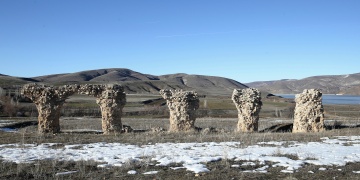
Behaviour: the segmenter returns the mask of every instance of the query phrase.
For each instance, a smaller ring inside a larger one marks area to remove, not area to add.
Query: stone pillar
[[[180,91],[175,90],[174,92],[170,90],[160,90],[160,93],[163,98],[167,100],[167,104],[170,112],[170,125],[169,132],[187,131],[195,129],[196,111],[199,107],[199,99],[196,92],[192,91],[184,91],[180,90]]]
[[[296,106],[295,107],[294,118],[293,129],[292,133],[303,132],[319,132],[325,130],[324,125],[324,111],[322,103],[322,94],[319,90],[315,89],[305,89],[302,94],[297,94],[295,97]]]
[[[118,85],[89,85],[85,84],[87,85],[82,85],[79,91],[80,93],[90,95],[96,97],[96,103],[100,106],[102,117],[102,129],[104,134],[117,133],[121,133],[123,128],[121,120],[122,110],[126,103],[126,95],[122,86]]]
[[[234,89],[232,96],[232,100],[234,103],[238,111],[238,118],[237,131],[244,132],[253,132],[258,131],[258,126],[259,114],[261,109],[262,103],[261,98],[261,94],[259,90],[252,88],[248,88],[246,89]]]
[[[75,93],[78,89],[77,85],[71,85],[73,86],[68,85],[60,87],[55,87],[51,86],[41,85],[33,83],[34,84],[28,84],[24,85],[21,91],[21,94],[31,99],[35,104],[37,108],[38,112],[38,131],[41,133],[56,133],[60,132],[59,118],[60,118],[61,109],[64,103],[67,98]]]

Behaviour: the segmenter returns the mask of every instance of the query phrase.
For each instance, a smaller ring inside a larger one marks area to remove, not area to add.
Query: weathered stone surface
[[[324,111],[322,103],[322,94],[319,90],[315,89],[305,89],[302,94],[297,94],[295,97],[296,106],[295,107],[294,117],[293,130],[292,132],[296,133],[299,132],[319,132],[325,130],[324,125]]]
[[[238,111],[238,118],[237,131],[246,132],[253,132],[258,131],[258,126],[259,114],[261,109],[262,103],[261,98],[261,94],[259,90],[252,88],[248,88],[244,89],[234,89],[232,96],[232,99]]]
[[[123,125],[122,132],[125,133],[130,133],[134,131],[134,130],[131,126],[125,125]]]
[[[25,96],[32,100],[35,104],[39,113],[38,118],[38,131],[41,133],[56,133],[60,132],[60,128],[59,121],[61,109],[66,99],[77,91],[78,85],[69,85],[58,87],[49,86],[32,83],[33,84],[28,84],[23,86],[21,93]]]
[[[81,85],[79,89],[79,93],[88,95],[96,97],[96,102],[100,107],[102,115],[102,129],[104,134],[117,133],[121,133],[123,129],[121,119],[122,114],[122,110],[126,103],[126,95],[122,86],[118,85],[94,85],[84,84],[86,85]]]
[[[60,131],[59,121],[61,109],[66,99],[70,96],[77,92],[81,94],[85,94],[96,97],[96,102],[100,107],[102,114],[102,127],[104,134],[108,134],[112,132],[121,133],[122,131],[122,124],[121,122],[122,110],[126,102],[126,96],[123,87],[119,85],[69,85],[57,87],[35,84],[30,84],[24,85],[21,93],[33,101],[38,109],[39,115],[38,119],[39,123],[39,132],[44,133],[48,132],[55,133]]]
[[[152,132],[158,132],[156,133],[160,132],[164,132],[166,130],[164,128],[160,127],[153,127],[149,130]]]
[[[166,90],[160,90],[160,93],[165,100],[167,100],[167,104],[170,111],[170,126],[169,131],[171,132],[184,131],[193,130],[195,129],[194,125],[196,118],[196,111],[199,107],[199,99],[196,92],[192,91],[185,91],[179,90],[181,91],[174,90],[176,91]]]

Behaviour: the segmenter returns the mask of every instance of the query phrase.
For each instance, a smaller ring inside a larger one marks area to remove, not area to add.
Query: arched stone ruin
[[[296,104],[294,114],[293,133],[302,132],[320,132],[325,130],[324,123],[324,111],[322,103],[322,93],[317,89],[305,89],[302,93],[298,94],[295,96],[295,100]]]
[[[160,90],[161,95],[167,102],[168,107],[170,112],[170,126],[169,131],[171,132],[186,131],[193,130],[195,129],[196,111],[199,107],[199,99],[196,92],[194,91],[185,91],[179,90],[181,91],[174,90],[176,91],[166,90]]]
[[[258,131],[258,126],[259,114],[261,109],[262,103],[261,98],[261,94],[259,90],[252,88],[247,88],[245,89],[234,89],[232,96],[232,100],[234,103],[238,111],[238,118],[237,131],[244,132],[253,132]]]
[[[38,120],[39,121],[38,130],[41,133],[56,133],[60,132],[60,128],[59,121],[61,109],[66,99],[75,93],[84,94],[96,97],[96,102],[100,107],[102,115],[102,129],[104,134],[115,133],[121,133],[122,129],[121,117],[122,115],[122,110],[126,102],[126,96],[123,87],[119,85],[69,85],[58,87],[43,85],[33,83],[24,85],[21,92],[23,95],[31,99],[35,104],[39,113]]]
[[[102,129],[104,134],[117,133],[122,133],[124,129],[121,121],[122,111],[126,103],[126,95],[122,86],[118,85],[67,85],[57,87],[33,83],[24,85],[21,91],[22,95],[26,96],[34,102],[38,111],[38,131],[41,133],[56,133],[60,132],[59,120],[62,106],[67,98],[75,93],[84,94],[95,97],[97,103],[100,107],[102,115]],[[173,91],[169,90],[160,90],[160,94],[167,102],[168,107],[170,111],[170,125],[169,132],[195,130],[196,111],[199,107],[199,98],[196,92],[177,90]],[[293,132],[319,132],[325,130],[324,123],[324,110],[322,104],[322,93],[316,89],[306,89],[295,97],[296,105],[294,115]],[[238,118],[237,131],[246,132],[253,132],[258,131],[258,125],[259,115],[262,104],[260,91],[253,88],[235,89],[232,95],[232,99],[235,104],[238,111]]]
[[[25,84],[22,89],[22,94],[32,100],[35,104],[38,111],[38,131],[41,133],[56,133],[60,132],[59,118],[60,118],[61,109],[66,99],[70,96],[77,92],[78,86],[76,85],[68,85],[60,87],[56,87],[36,84]]]
[[[86,85],[81,85],[78,91],[80,94],[84,94],[96,97],[96,103],[100,106],[102,117],[102,129],[104,134],[117,133],[121,133],[123,128],[121,120],[122,112],[123,108],[126,103],[126,95],[122,86],[118,85],[92,85],[84,84]]]

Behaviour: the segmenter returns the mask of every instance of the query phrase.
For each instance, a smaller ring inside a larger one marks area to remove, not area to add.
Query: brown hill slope
[[[294,94],[302,92],[304,88],[305,89],[317,88],[322,90],[323,93],[328,94],[347,94],[360,95],[360,73],[354,73],[356,74],[340,75],[316,76],[306,78],[298,80],[289,80],[267,81],[262,81],[249,83],[245,83],[250,87],[258,88],[261,90],[270,92],[276,94]]]
[[[182,74],[173,74],[171,75],[167,75],[159,76],[161,81],[162,80],[168,82],[174,82],[178,84],[179,86],[181,85],[187,87],[191,89],[194,89],[201,93],[208,94],[206,93],[215,94],[231,94],[234,89],[237,88],[244,89],[242,88],[247,88],[247,86],[234,80],[226,78],[213,76],[194,75]]]
[[[15,77],[6,75],[0,74],[0,87],[3,87],[4,88],[16,85],[21,85],[27,83],[34,82],[38,82],[37,80],[30,78]]]
[[[149,94],[158,94],[159,89],[172,89],[195,90],[200,94],[209,95],[226,95],[230,96],[234,88],[247,88],[247,86],[231,79],[220,77],[199,75],[177,74],[173,74],[158,76],[140,73],[129,69],[119,68],[113,68],[111,69],[103,69],[84,71],[72,73],[50,75],[28,78],[29,81],[23,80],[17,84],[23,84],[36,81],[37,82],[48,84],[56,84],[54,85],[75,83],[82,84],[87,83],[91,84],[104,83],[117,83],[123,85],[127,93],[138,94],[146,93]],[[11,77],[20,81],[20,78]],[[2,78],[0,75],[0,82]],[[7,83],[11,83],[8,80]]]
[[[105,69],[91,70],[72,73],[64,74],[49,75],[45,76],[36,77],[32,78],[42,82],[51,82],[49,83],[60,82],[107,82],[128,81],[151,80],[157,80],[159,79],[155,76],[144,74],[127,69],[121,68],[116,68],[112,69]]]

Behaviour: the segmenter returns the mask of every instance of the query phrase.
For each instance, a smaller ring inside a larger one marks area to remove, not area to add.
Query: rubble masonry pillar
[[[38,131],[41,133],[56,133],[60,132],[59,120],[61,113],[61,109],[66,99],[77,91],[77,85],[71,85],[73,86],[68,85],[60,87],[56,87],[37,84],[33,83],[31,84],[27,84],[23,86],[21,93],[25,96],[31,99],[35,104],[38,111]]]
[[[181,91],[174,90],[176,91],[166,90],[160,90],[161,95],[167,102],[168,107],[170,112],[170,125],[169,132],[187,131],[195,129],[196,111],[199,107],[199,99],[196,92],[192,91],[185,91],[179,90]]]
[[[306,89],[301,93],[296,95],[295,98],[296,105],[294,114],[293,133],[302,132],[320,132],[324,130],[325,130],[324,125],[324,111],[322,103],[322,94],[319,90],[315,89]]]
[[[99,106],[101,110],[102,118],[102,130],[104,134],[117,133],[121,133],[123,128],[121,120],[122,115],[122,111],[126,103],[126,95],[122,86],[118,85],[91,85],[85,84],[87,85],[82,85],[79,91],[83,94],[90,95],[96,97],[96,102]]]
[[[262,103],[261,98],[261,94],[259,90],[252,88],[248,88],[244,89],[234,89],[232,96],[232,99],[238,111],[238,118],[237,131],[242,132],[253,132],[258,131],[258,126],[259,114],[261,109]]]

